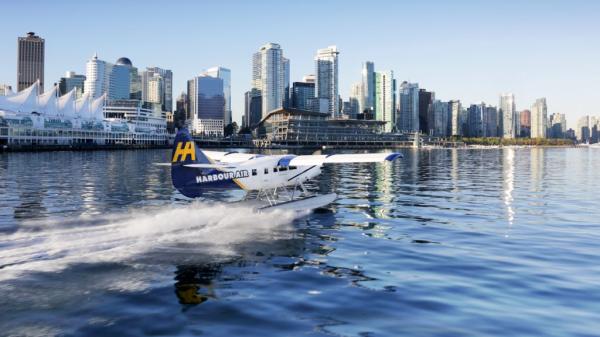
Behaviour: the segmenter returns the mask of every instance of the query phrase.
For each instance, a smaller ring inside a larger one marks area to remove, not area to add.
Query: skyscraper
[[[483,115],[484,132],[483,137],[498,137],[498,112],[496,107],[492,106],[486,106]]]
[[[419,89],[419,128],[422,133],[427,134],[430,132],[431,127],[429,126],[428,115],[430,106],[435,98],[435,94],[424,89]]]
[[[374,63],[370,61],[365,61],[362,66],[362,79],[360,89],[361,87],[361,99],[359,102],[359,113],[364,113],[366,109],[368,113],[372,113],[374,111],[375,83],[375,77]]]
[[[503,138],[512,138],[516,137],[517,128],[516,127],[519,123],[515,122],[518,118],[516,112],[514,95],[511,93],[504,93],[506,94],[501,94],[500,99],[499,111],[500,117],[500,136]]]
[[[419,132],[419,90],[418,83],[409,83],[405,81],[400,85],[399,92],[399,107],[398,118],[396,118],[396,127],[399,131],[406,132]]]
[[[396,128],[396,116],[395,112],[396,104],[396,84],[392,71],[375,72],[375,92],[374,103],[375,109],[374,114],[375,120],[387,122],[384,127],[384,132],[390,132]]]
[[[291,107],[295,109],[303,110],[307,111],[311,111],[313,107],[313,103],[315,96],[315,82],[294,82],[292,88],[292,92]]]
[[[449,106],[447,102],[443,102],[439,100],[434,100],[431,105],[429,111],[428,123],[430,135],[437,137],[448,137],[448,118],[449,114],[448,107]]]
[[[219,78],[205,75],[200,75],[188,81],[188,95],[190,103],[190,113],[192,117],[192,128],[194,133],[202,135],[213,136],[223,136],[224,130],[224,113],[225,102],[223,80]]]
[[[172,101],[173,75],[171,70],[155,67],[147,67],[146,71],[142,72],[141,79],[142,77],[142,95],[141,99],[144,101],[154,103],[161,107],[162,111],[172,111]],[[155,83],[160,83],[160,88],[155,87]],[[161,95],[158,97],[155,95]]]
[[[484,116],[483,116],[486,106],[483,102],[479,104],[472,104],[468,109],[467,124],[466,122],[467,127],[464,134],[469,137],[482,137],[484,134]]]
[[[262,118],[272,111],[284,107],[286,88],[289,87],[289,82],[285,83],[286,79],[289,80],[289,61],[283,57],[283,51],[278,43],[268,43],[261,47],[259,51],[253,55],[253,65],[252,88],[251,93],[252,97],[261,96],[261,102]]]
[[[130,88],[131,82],[129,66],[132,64],[130,60],[125,61],[121,57],[119,64],[114,64],[98,59],[96,54],[86,63],[86,79],[84,83],[84,93],[89,93],[91,98],[96,98],[101,97],[105,92],[108,99],[130,99]]]
[[[340,114],[339,98],[338,83],[338,58],[339,52],[336,46],[330,46],[327,48],[319,49],[315,58],[315,73],[316,77],[315,84],[316,97],[319,99],[326,99],[328,106],[328,113],[333,117],[338,117]]]
[[[34,34],[34,32],[29,32],[26,37],[18,37],[18,51],[17,74],[17,90],[20,91],[29,87],[38,80],[40,81],[39,92],[41,94],[44,90],[44,70],[45,48],[45,40]]]
[[[547,111],[546,98],[538,98],[531,108],[531,138],[546,138],[547,126]]]
[[[529,110],[524,110],[518,113],[520,122],[520,127],[519,131],[520,137],[530,137],[531,135],[531,111]]]
[[[363,98],[362,93],[362,84],[360,83],[355,83],[352,87],[348,102],[350,106],[349,111],[349,117],[354,119],[358,117],[356,116],[361,112],[360,107],[361,103],[360,103]]]
[[[208,76],[220,78],[223,80],[224,92],[225,98],[225,102],[224,123],[227,125],[232,123],[231,97],[231,73],[230,69],[219,66],[214,67],[210,68],[205,72]]]
[[[565,138],[567,129],[566,122],[566,118],[565,114],[557,113],[553,113],[550,117],[550,133],[549,138]]]
[[[79,75],[72,71],[67,71],[65,77],[61,77],[59,83],[59,95],[64,95],[70,91],[75,88],[76,90],[76,97],[79,98],[83,95],[84,88],[84,84],[86,77],[85,75]]]

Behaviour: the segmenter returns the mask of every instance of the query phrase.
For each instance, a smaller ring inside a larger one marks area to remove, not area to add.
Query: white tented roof
[[[96,99],[91,99],[89,93],[84,94],[80,99],[75,100],[75,89],[62,96],[58,97],[58,89],[56,86],[47,92],[39,95],[39,82],[35,82],[32,86],[17,93],[9,93],[5,96],[0,96],[0,111],[8,111],[20,114],[29,114],[35,112],[48,117],[57,117],[72,118],[79,117],[84,119],[104,120],[103,109],[106,96],[104,95]]]

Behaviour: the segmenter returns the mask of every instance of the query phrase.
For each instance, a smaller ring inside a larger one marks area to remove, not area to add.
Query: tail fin
[[[189,164],[209,164],[211,163],[207,156],[197,147],[192,137],[187,128],[181,128],[176,135],[171,160],[171,172],[172,182],[175,188],[181,193],[187,197],[194,198],[202,195],[202,191],[200,185],[196,183],[196,177],[199,173],[198,169],[183,166]]]

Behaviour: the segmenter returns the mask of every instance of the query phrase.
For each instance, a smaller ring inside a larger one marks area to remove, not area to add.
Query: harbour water
[[[600,330],[600,169],[600,149],[585,148],[469,149],[402,150],[406,157],[391,164],[330,165],[310,188],[339,194],[339,199],[327,209],[294,221],[288,213],[255,215],[251,210],[227,205],[223,202],[188,202],[180,199],[171,187],[169,170],[151,164],[167,161],[169,150],[21,153],[0,154],[0,336],[345,336],[595,336]],[[216,196],[225,202],[240,196],[236,193]]]

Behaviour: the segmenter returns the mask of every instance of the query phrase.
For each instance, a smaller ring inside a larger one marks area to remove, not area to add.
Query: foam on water
[[[74,219],[56,218],[24,224],[18,232],[4,237],[0,241],[0,281],[8,280],[25,275],[29,272],[46,272],[59,271],[75,263],[119,262],[128,260],[150,251],[166,252],[183,250],[196,253],[207,253],[220,256],[230,256],[235,254],[235,245],[246,242],[275,240],[291,235],[291,224],[297,214],[293,212],[277,211],[266,213],[256,213],[252,208],[220,203],[209,203],[195,202],[190,204],[170,206],[157,209],[151,208],[137,209],[127,213],[115,214],[97,217],[81,216]]]

